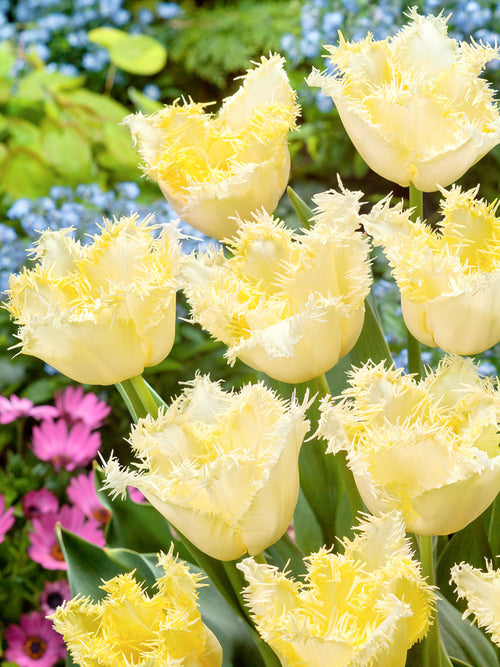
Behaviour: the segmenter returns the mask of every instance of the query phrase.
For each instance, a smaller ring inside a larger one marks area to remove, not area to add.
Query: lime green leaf
[[[93,164],[91,149],[89,143],[77,128],[71,125],[57,123],[47,118],[41,124],[42,140],[42,154],[45,158],[64,179],[68,183],[72,185],[90,181],[95,174],[95,168]]]
[[[105,122],[103,129],[103,137],[106,148],[108,152],[117,163],[119,165],[131,166],[138,169],[140,159],[138,154],[132,147],[132,140],[129,132],[124,126],[118,125],[112,122]]]
[[[152,75],[158,73],[165,65],[167,57],[167,52],[163,45],[152,37],[145,35],[130,35],[122,31],[112,28],[98,28],[89,32],[89,39],[108,49],[111,62],[117,67],[131,73],[141,75]]]
[[[12,42],[6,41],[2,41],[0,44],[0,77],[3,78],[8,76],[14,63],[16,60],[16,54],[14,46]]]
[[[96,118],[104,120],[108,119],[120,123],[125,116],[129,114],[129,110],[118,102],[106,96],[98,94],[86,89],[80,89],[67,92],[58,96],[58,101],[62,106],[71,108],[74,107],[82,107],[94,113]]]
[[[3,161],[0,171],[0,176],[4,190],[10,195],[16,199],[22,197],[35,198],[47,195],[50,188],[55,182],[55,175],[48,165],[35,153],[24,147],[19,147],[10,151]]]
[[[44,100],[61,91],[71,91],[78,88],[83,84],[84,78],[83,76],[74,77],[65,75],[58,72],[49,72],[42,69],[35,70],[20,78],[16,94],[16,96],[24,100],[37,101]]]
[[[438,618],[441,638],[446,648],[448,654],[452,660],[460,660],[475,667],[498,667],[498,661],[495,649],[490,642],[477,627],[462,619],[460,612],[444,598],[439,598],[438,603]]]
[[[33,123],[21,118],[6,118],[6,128],[9,134],[8,143],[9,147],[12,148],[19,146],[24,146],[29,147],[33,150],[36,150],[40,143],[40,129]]]

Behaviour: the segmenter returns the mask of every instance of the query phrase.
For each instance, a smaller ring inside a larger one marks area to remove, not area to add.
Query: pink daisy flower
[[[67,489],[67,493],[68,497],[73,504],[81,509],[86,516],[94,519],[104,524],[108,522],[111,516],[110,511],[104,507],[99,498],[95,488],[94,473],[92,469],[89,474],[83,473],[72,478]]]
[[[82,422],[88,426],[91,430],[101,427],[111,408],[95,394],[91,392],[84,393],[82,386],[68,386],[64,391],[56,393],[54,400],[59,416],[63,417],[70,425]]]
[[[88,426],[82,423],[78,423],[71,427],[67,425],[64,419],[57,420],[45,420],[40,425],[33,428],[32,435],[32,447],[35,454],[41,461],[50,461],[58,471],[62,468],[71,471],[78,467],[87,465],[95,456],[101,444],[100,433],[91,431]]]
[[[102,547],[106,543],[98,521],[94,519],[87,519],[81,510],[77,507],[63,505],[59,512],[51,512],[33,519],[33,530],[29,533],[30,545],[27,551],[31,559],[47,569],[56,570],[66,570],[67,568],[62,551],[58,543],[55,532],[56,523],[60,523],[63,528],[79,536],[87,541]]]
[[[51,622],[44,618],[43,613],[34,611],[21,616],[19,625],[9,625],[5,631],[5,638],[8,646],[5,652],[5,659],[16,663],[21,667],[53,667],[59,659],[65,659],[66,651],[63,639],[52,627]]]
[[[143,503],[148,502],[146,498],[139,489],[138,489],[134,487],[130,486],[126,488],[128,488],[128,492],[131,500],[137,503]]]
[[[28,492],[22,499],[22,509],[24,514],[27,519],[32,519],[49,512],[57,512],[59,505],[57,497],[50,491],[47,489],[43,488],[41,489]]]
[[[0,494],[0,544],[5,540],[5,535],[10,529],[13,525],[15,521],[14,516],[14,508],[12,507],[5,509],[5,496]]]
[[[59,606],[63,604],[63,602],[71,599],[71,593],[69,585],[66,579],[62,579],[52,582],[45,582],[44,589],[40,595],[39,601],[40,607],[45,616],[53,614]]]
[[[58,413],[57,409],[53,406],[34,406],[33,402],[26,398],[21,398],[14,394],[7,398],[0,395],[0,424],[5,424],[10,423],[22,417],[26,418],[31,417],[38,420],[46,419],[56,417]]]

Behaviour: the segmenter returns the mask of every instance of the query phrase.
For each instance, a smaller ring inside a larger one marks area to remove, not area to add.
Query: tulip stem
[[[339,470],[341,474],[345,489],[350,505],[353,518],[356,518],[360,512],[362,513],[366,512],[366,508],[360,495],[352,473],[347,464],[345,456],[340,453],[335,455],[335,459]],[[332,395],[330,389],[326,375],[323,374],[314,379],[320,396]]]
[[[408,366],[409,372],[416,375],[417,380],[421,378],[423,374],[423,371],[421,357],[420,342],[408,331],[407,332]],[[411,215],[411,219],[415,222],[418,219],[423,220],[423,192],[419,190],[410,182],[409,195],[409,201],[410,207],[414,209]]]
[[[437,609],[433,621],[424,640],[423,653],[423,661],[424,667],[441,667],[441,653],[437,613]],[[422,572],[429,585],[435,586],[434,561],[433,537],[420,535],[418,539],[420,552],[420,558],[422,566]]]
[[[131,415],[135,421],[149,414],[156,418],[158,414],[158,404],[149,386],[141,375],[128,379],[116,385],[119,392],[127,406]]]

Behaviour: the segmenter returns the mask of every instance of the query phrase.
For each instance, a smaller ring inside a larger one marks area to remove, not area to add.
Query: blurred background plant
[[[449,31],[455,38],[495,43],[500,37],[500,6],[485,0],[404,1],[400,0],[261,0],[160,2],[147,0],[0,0],[0,291],[7,289],[9,273],[20,271],[39,229],[69,227],[83,243],[104,217],[154,213],[159,225],[176,217],[155,184],[141,176],[137,152],[132,149],[129,130],[120,124],[125,115],[137,110],[149,114],[180,97],[189,96],[195,101],[219,103],[238,86],[233,80],[264,54],[280,51],[287,59],[286,69],[303,111],[299,130],[291,136],[292,171],[291,186],[308,202],[311,195],[335,186],[338,172],[348,188],[362,190],[371,203],[387,192],[387,183],[369,170],[352,145],[330,100],[303,82],[313,66],[324,69],[322,45],[336,43],[339,28],[348,39],[360,39],[370,30],[376,39],[383,39],[404,23],[407,7],[416,5],[423,13],[450,12]],[[9,624],[19,624],[22,614],[40,613],[41,603],[55,591],[64,571],[48,570],[29,556],[30,535],[37,528],[53,535],[54,517],[63,505],[75,505],[67,493],[72,480],[91,473],[91,462],[81,461],[74,470],[56,467],[50,457],[42,460],[32,447],[36,412],[22,412],[11,421],[1,416],[14,409],[4,406],[0,413],[0,540],[0,561],[3,577],[0,589],[0,636]],[[199,327],[183,322],[186,306],[180,294],[176,341],[169,358],[145,374],[165,400],[178,392],[179,383],[193,378],[198,369],[222,380],[227,387],[257,379],[254,372],[240,362],[230,369],[223,358],[224,346],[209,340]],[[14,330],[4,309],[0,311],[0,390],[5,399],[15,395],[36,405],[54,407],[54,397],[71,387],[71,382],[34,358],[20,356],[13,359]],[[406,367],[407,355],[397,289],[380,252],[374,253],[375,295],[395,364]],[[120,447],[129,430],[129,418],[115,389],[85,388],[113,409],[98,429],[103,454]],[[459,181],[467,188],[481,182],[481,196],[492,201],[498,197],[500,151],[497,146]],[[47,503],[52,517],[45,523],[26,512],[26,495],[44,489],[52,495],[36,498]],[[489,375],[500,373],[498,346],[482,356],[480,371]],[[278,215],[295,227],[298,220],[286,195],[278,206]],[[185,225],[184,231],[194,237],[185,243],[185,250],[215,242]],[[488,68],[485,74],[496,90],[500,88],[499,60]],[[441,353],[426,349],[423,359],[435,366]],[[426,197],[429,211],[436,209],[435,195]],[[401,197],[407,194],[395,187],[394,194]]]

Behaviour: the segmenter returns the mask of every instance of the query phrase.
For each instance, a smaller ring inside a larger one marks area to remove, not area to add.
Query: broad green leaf
[[[129,166],[138,170],[140,161],[139,154],[132,148],[132,140],[129,132],[125,127],[109,121],[103,125],[103,139],[107,150],[112,157],[116,162],[118,166]]]
[[[22,197],[35,198],[47,195],[50,188],[55,182],[55,175],[48,165],[35,153],[24,147],[19,147],[10,151],[3,161],[0,170],[0,177],[4,190],[15,199]]]
[[[16,93],[16,97],[28,101],[38,101],[47,99],[54,94],[63,91],[71,91],[78,88],[83,84],[84,76],[73,77],[62,74],[59,72],[48,72],[42,69],[37,69],[20,78]]]
[[[5,40],[0,43],[0,77],[3,78],[8,76],[11,71],[12,67],[16,60],[16,50],[12,42]]]
[[[437,561],[437,583],[442,593],[451,603],[459,608],[465,608],[465,601],[458,601],[454,591],[454,587],[450,582],[450,570],[453,565],[464,561],[478,568],[483,568],[485,559],[492,560],[493,555],[490,548],[481,516],[463,529],[453,535],[439,555]]]
[[[109,50],[117,41],[122,40],[127,37],[127,33],[116,28],[110,27],[99,27],[91,30],[87,33],[88,39],[92,42],[100,45]]]
[[[495,649],[491,643],[479,629],[468,621],[462,619],[461,614],[446,598],[440,597],[438,601],[438,615],[440,635],[448,654],[452,660],[460,660],[475,667],[498,667],[498,661]]]
[[[318,550],[323,544],[323,538],[320,526],[301,488],[299,490],[298,499],[294,513],[293,524],[297,545],[305,555]]]
[[[73,185],[90,181],[95,174],[95,167],[93,163],[91,149],[89,143],[78,129],[74,126],[66,124],[62,125],[46,118],[41,125],[42,154],[45,158],[64,179],[66,183]]]
[[[128,571],[134,570],[136,580],[144,583],[150,591],[155,591],[156,580],[164,574],[163,569],[157,566],[157,554],[147,554],[149,555],[140,554],[132,550],[123,548],[106,548],[106,555],[115,563]]]
[[[305,574],[306,570],[304,559],[304,555],[294,542],[290,538],[286,532],[276,543],[265,550],[267,556],[266,560],[271,564],[276,566],[280,569],[285,569],[290,570],[294,577]]]
[[[164,68],[167,58],[167,52],[163,45],[152,37],[145,35],[126,35],[124,39],[115,41],[109,48],[111,62],[119,68],[127,72],[138,75],[150,76],[159,72]]]
[[[40,129],[33,123],[21,118],[6,118],[6,128],[8,132],[8,144],[11,149],[15,147],[24,146],[31,148],[32,150],[36,152],[40,144]]]
[[[293,189],[289,186],[287,189],[287,193],[301,223],[304,228],[309,228],[311,220],[313,216],[313,212],[311,209]]]
[[[57,97],[58,102],[62,105],[70,108],[75,106],[79,106],[93,112],[97,118],[112,120],[119,124],[130,111],[118,102],[109,97],[82,88],[76,90],[59,94]]]

